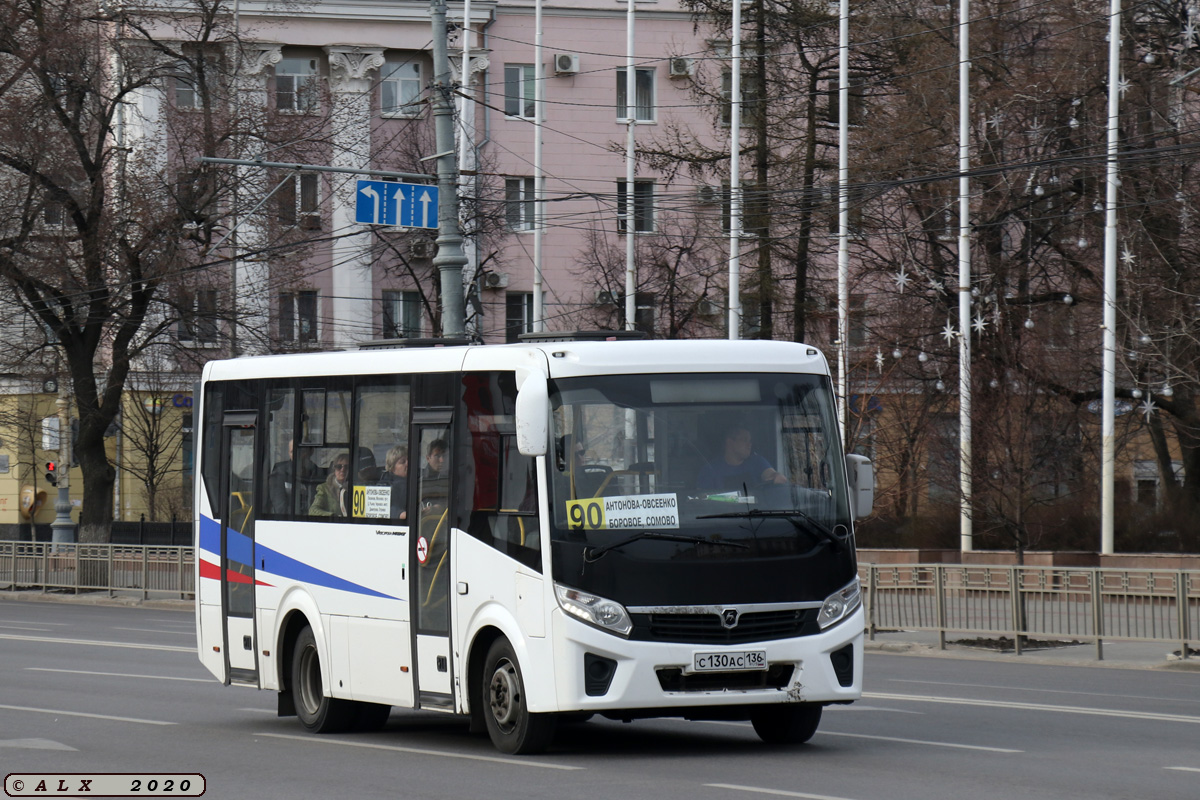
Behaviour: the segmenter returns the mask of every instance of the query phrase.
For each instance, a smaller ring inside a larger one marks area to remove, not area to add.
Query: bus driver
[[[747,427],[735,422],[724,430],[722,457],[706,464],[697,477],[697,485],[700,490],[720,492],[741,490],[745,487],[751,488],[768,484],[788,484],[787,479],[773,468],[765,458],[753,450],[752,434]]]

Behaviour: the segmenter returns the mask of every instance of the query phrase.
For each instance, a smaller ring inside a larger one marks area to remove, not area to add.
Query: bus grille
[[[635,640],[703,644],[733,644],[780,639],[808,635],[819,632],[816,623],[817,609],[796,609],[790,610],[745,613],[741,615],[735,627],[725,628],[719,615],[667,613],[631,614],[633,625],[630,638]]]
[[[780,688],[786,687],[789,683],[795,668],[793,664],[772,664],[768,670],[728,672],[717,672],[684,674],[681,668],[675,667],[657,669],[657,674],[662,690],[670,692],[686,692]]]

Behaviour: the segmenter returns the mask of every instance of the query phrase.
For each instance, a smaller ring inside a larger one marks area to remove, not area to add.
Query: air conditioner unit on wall
[[[719,187],[708,185],[697,186],[696,192],[697,202],[702,205],[713,205],[717,203],[721,195]]]
[[[509,277],[507,273],[487,272],[482,276],[482,283],[485,288],[493,289],[506,288],[509,284]]]
[[[597,292],[596,301],[597,305],[610,305],[616,302],[613,291],[601,290]]]
[[[409,256],[415,259],[426,259],[432,257],[434,249],[434,243],[426,240],[415,240],[408,245]]]
[[[557,75],[572,75],[580,72],[580,56],[577,54],[570,54],[560,53],[554,55],[554,70]]]
[[[677,78],[692,77],[694,70],[694,63],[691,58],[681,57],[673,57],[669,59],[669,76],[672,78]]]

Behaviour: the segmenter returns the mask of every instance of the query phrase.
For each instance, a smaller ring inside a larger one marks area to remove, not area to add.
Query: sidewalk
[[[178,593],[158,593],[175,597],[154,597],[144,599],[140,590],[132,590],[123,594],[119,589],[114,596],[110,597],[107,591],[87,591],[76,593],[69,590],[48,590],[32,589],[14,590],[0,590],[0,602],[8,601],[23,602],[47,602],[80,605],[103,606],[137,607],[149,609],[194,612],[195,601],[178,599]]]
[[[1195,654],[1196,642],[1188,643],[1193,651],[1185,661],[1178,657],[1179,643],[1162,641],[1140,642],[1105,640],[1103,644],[1103,659],[1098,661],[1096,644],[1088,640],[1072,644],[1062,644],[1036,639],[1033,646],[1023,647],[1021,656],[1013,653],[1011,641],[1006,642],[1007,649],[1001,650],[993,646],[984,646],[984,641],[994,645],[999,637],[981,641],[977,634],[946,633],[946,650],[939,649],[937,633],[932,631],[890,631],[876,633],[874,640],[867,639],[865,648],[868,653],[897,654],[921,657],[937,657],[1067,666],[1175,670],[1200,672],[1200,654]]]

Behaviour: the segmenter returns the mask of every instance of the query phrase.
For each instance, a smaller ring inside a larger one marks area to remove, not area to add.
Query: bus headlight
[[[852,582],[838,591],[826,598],[819,612],[817,621],[820,628],[825,629],[837,623],[849,615],[858,608],[861,603],[861,593],[859,580],[856,576]]]
[[[627,637],[632,629],[632,622],[625,608],[619,603],[582,591],[556,583],[555,590],[558,603],[565,612],[599,628]]]

